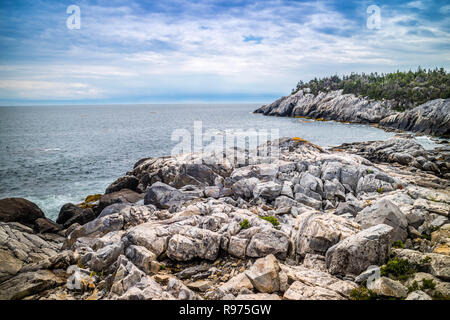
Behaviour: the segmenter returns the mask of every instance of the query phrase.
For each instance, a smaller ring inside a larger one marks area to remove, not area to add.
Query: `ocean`
[[[201,121],[203,130],[214,129],[219,131],[228,130],[265,130],[278,129],[280,137],[300,137],[324,147],[338,145],[345,142],[350,142],[387,139],[394,134],[367,125],[345,124],[334,122],[318,122],[292,118],[270,117],[251,113],[261,104],[192,104],[162,105],[147,105],[62,106],[8,107],[0,107],[0,198],[15,197],[23,197],[36,203],[50,219],[56,219],[62,205],[69,202],[79,203],[89,194],[103,193],[108,185],[120,176],[131,170],[134,163],[145,157],[169,155],[179,141],[171,141],[172,133],[178,129],[193,131],[195,121]]]

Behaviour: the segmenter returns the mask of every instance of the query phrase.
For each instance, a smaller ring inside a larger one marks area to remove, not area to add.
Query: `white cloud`
[[[444,61],[448,61],[448,52],[432,49],[449,41],[449,34],[439,24],[422,20],[418,14],[398,12],[386,6],[382,6],[382,27],[379,31],[366,29],[366,24],[328,8],[325,3],[315,2],[303,3],[291,2],[287,5],[268,7],[251,6],[209,15],[198,15],[190,11],[176,18],[166,15],[152,13],[144,14],[131,7],[122,7],[118,10],[96,6],[92,7],[82,6],[82,41],[72,41],[68,49],[61,54],[59,60],[51,64],[16,65],[0,66],[3,74],[0,79],[19,82],[8,88],[19,96],[52,96],[52,91],[57,90],[58,96],[97,97],[111,97],[133,93],[137,95],[169,92],[243,92],[260,93],[273,92],[288,93],[299,79],[306,80],[315,76],[354,71],[389,71],[404,65],[416,66],[425,62],[439,66]],[[198,12],[206,9],[209,4],[186,4]],[[242,41],[248,35],[262,37],[261,43]],[[27,86],[24,80],[44,83],[38,91],[32,86]],[[408,7],[424,7],[421,1],[409,2]],[[52,39],[54,30],[46,30],[46,38]],[[76,88],[76,83],[83,83],[88,87]],[[412,21],[418,21],[416,26],[407,25]],[[434,36],[422,36],[425,31]],[[360,15],[366,15],[363,7]],[[63,85],[62,80],[72,83]]]
[[[415,1],[407,3],[407,7],[419,9],[424,9],[426,8],[425,4],[421,1]]]
[[[0,80],[0,92],[4,91],[9,92],[13,91],[20,98],[28,100],[39,99],[57,100],[60,99],[81,99],[102,98],[102,91],[96,88],[92,88],[88,85],[84,83],[48,82],[50,81],[33,81],[11,80]]]

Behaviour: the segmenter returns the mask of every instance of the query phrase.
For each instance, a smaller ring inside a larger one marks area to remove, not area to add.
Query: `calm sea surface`
[[[203,104],[201,105],[128,105],[96,106],[0,107],[0,198],[13,197],[24,197],[38,204],[48,217],[55,219],[61,206],[68,202],[79,203],[89,194],[103,193],[106,187],[118,177],[130,170],[135,162],[143,157],[168,155],[179,141],[171,141],[172,132],[177,129],[186,129],[193,132],[194,121],[202,121],[204,130],[213,129],[221,130],[278,129],[281,137],[301,137],[321,146],[329,146],[349,142],[386,139],[394,134],[368,126],[343,124],[332,122],[303,122],[299,119],[271,117],[251,113],[260,105],[256,104]]]

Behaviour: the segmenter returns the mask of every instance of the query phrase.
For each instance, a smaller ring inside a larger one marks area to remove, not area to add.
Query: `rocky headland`
[[[437,136],[446,138],[450,137],[450,99],[435,99],[403,112],[395,111],[394,102],[389,100],[380,101],[352,94],[343,94],[343,90],[338,90],[327,92],[320,92],[316,95],[311,93],[309,89],[305,88],[285,97],[280,98],[271,104],[264,105],[254,112],[270,116],[305,117],[320,120],[331,120],[343,122],[370,124],[389,130],[411,131],[417,133]]]
[[[197,300],[201,299],[248,300],[280,299],[299,300],[394,299],[420,300],[448,299],[450,295],[450,224],[449,151],[448,144],[436,151],[427,151],[407,135],[400,135],[385,141],[355,143],[325,150],[300,138],[284,138],[277,141],[281,151],[279,157],[252,156],[245,150],[234,150],[232,155],[219,160],[209,153],[142,159],[128,173],[111,184],[103,195],[88,196],[82,204],[64,204],[56,222],[49,220],[36,205],[24,199],[0,199],[0,299],[168,299]],[[300,92],[259,110],[265,114],[338,118],[342,120],[376,123],[395,115],[382,105],[335,93],[315,97]],[[434,110],[448,110],[448,100],[439,100]],[[425,131],[428,121],[413,121]],[[236,158],[246,159],[246,163],[236,162]],[[356,105],[352,111],[345,108]]]

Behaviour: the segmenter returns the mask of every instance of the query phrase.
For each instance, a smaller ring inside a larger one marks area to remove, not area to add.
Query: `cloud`
[[[424,9],[426,8],[425,4],[421,1],[415,1],[407,3],[407,7],[419,9]]]
[[[127,2],[118,0],[113,2],[99,2],[92,6],[88,1],[80,2],[82,19],[81,30],[70,31],[65,28],[65,10],[49,13],[49,24],[18,25],[19,18],[13,15],[17,30],[11,34],[0,21],[0,45],[4,44],[8,49],[6,53],[0,53],[0,80],[9,86],[0,91],[0,99],[7,97],[14,99],[49,97],[56,90],[60,99],[113,98],[128,99],[131,103],[135,97],[171,96],[175,92],[180,96],[193,94],[206,96],[228,94],[238,97],[250,94],[266,96],[268,91],[276,95],[288,93],[298,80],[306,80],[318,76],[356,71],[376,71],[383,72],[419,66],[449,66],[448,51],[448,20],[431,18],[414,9],[425,7],[419,0],[400,5],[381,4],[382,29],[370,30],[366,28],[366,6],[358,3],[343,7],[332,1],[259,1],[255,3],[235,1],[181,1]],[[27,85],[27,81],[42,82],[39,90]],[[87,86],[77,88],[76,83]]]
[[[8,92],[14,91],[15,95],[23,99],[28,100],[36,99],[55,100],[61,99],[66,100],[74,99],[99,98],[103,97],[100,89],[92,88],[88,85],[84,83],[70,83],[60,82],[38,81],[7,80],[0,80],[0,93],[2,93],[2,97],[8,96]]]

